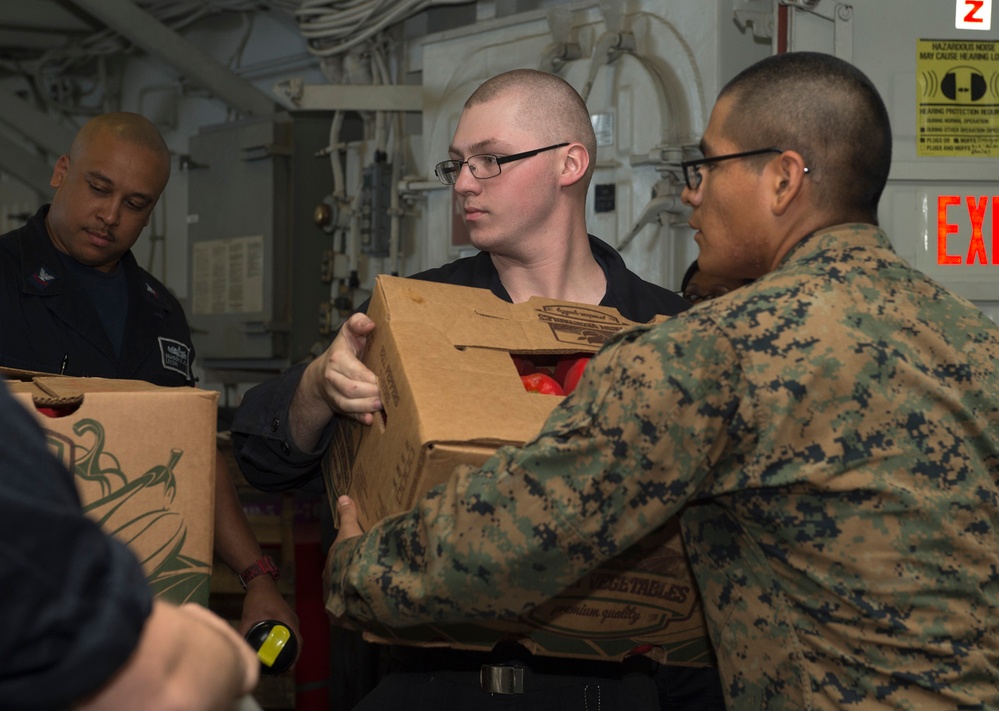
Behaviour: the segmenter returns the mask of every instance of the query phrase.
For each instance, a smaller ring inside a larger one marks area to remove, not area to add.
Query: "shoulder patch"
[[[191,347],[180,341],[168,338],[158,337],[161,355],[161,364],[164,369],[173,371],[183,375],[188,380],[192,380],[191,367]]]

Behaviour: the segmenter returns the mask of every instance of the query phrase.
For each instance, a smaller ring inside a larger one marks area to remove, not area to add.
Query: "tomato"
[[[554,372],[554,377],[560,384],[564,384],[566,372],[580,357],[584,357],[587,354],[575,353],[565,354],[559,357],[555,365]]]
[[[564,393],[569,394],[575,389],[589,361],[591,360],[591,356],[585,356],[576,359],[566,370],[561,382]]]
[[[36,406],[36,410],[47,417],[54,418],[64,417],[75,413],[79,408],[82,403],[82,398],[77,402],[62,403],[49,406]]]
[[[564,384],[565,377],[567,372],[575,363],[581,359],[590,359],[593,354],[588,352],[576,352],[563,354],[559,356],[555,364],[554,371],[554,376],[560,384]]]
[[[523,376],[537,371],[537,368],[531,360],[523,356],[511,354],[511,358],[516,368],[519,375]]]
[[[544,373],[536,372],[520,376],[526,390],[532,392],[543,394],[557,395],[561,396],[564,395],[562,388],[554,378]]]

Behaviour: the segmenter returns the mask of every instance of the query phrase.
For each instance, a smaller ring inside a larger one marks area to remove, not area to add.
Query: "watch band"
[[[276,563],[272,557],[267,554],[258,559],[241,573],[238,577],[243,589],[246,590],[248,583],[255,578],[261,575],[270,575],[275,581],[280,579],[280,574]]]

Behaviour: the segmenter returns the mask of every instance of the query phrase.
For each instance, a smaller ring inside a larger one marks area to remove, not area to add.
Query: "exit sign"
[[[999,208],[999,196],[955,195],[940,195],[937,199],[937,265],[976,265],[999,264],[999,220],[996,215]],[[966,206],[970,227],[970,234],[961,235],[961,228],[953,221],[954,215],[949,214],[949,208],[960,212],[962,206]],[[986,240],[986,217],[991,204],[991,230],[990,239]],[[956,241],[967,245],[967,250],[957,249],[950,242],[951,234],[959,237]]]
[[[992,0],[956,0],[956,14],[955,25],[956,29],[982,30],[986,31],[991,30]]]

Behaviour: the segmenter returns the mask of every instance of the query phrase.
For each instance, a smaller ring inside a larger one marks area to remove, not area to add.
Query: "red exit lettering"
[[[947,196],[941,195],[938,199],[938,264],[947,265],[974,264],[979,263],[983,265],[989,264],[983,229],[989,200],[989,196],[966,196],[965,200],[969,215],[972,229],[967,257],[963,260],[960,255],[949,254],[947,248],[948,236],[959,231],[959,226],[948,222],[947,211],[949,207],[960,205],[962,201],[960,196],[952,195]],[[999,264],[999,200],[999,196],[992,196],[991,247],[992,257],[991,264]]]

